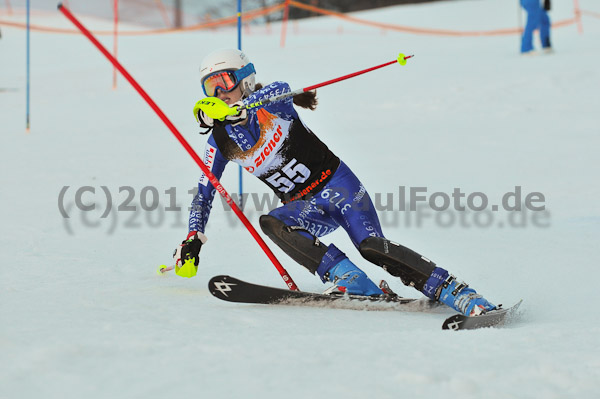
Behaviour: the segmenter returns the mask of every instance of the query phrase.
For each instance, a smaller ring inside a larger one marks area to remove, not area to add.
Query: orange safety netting
[[[597,18],[600,18],[600,13],[596,13],[596,12],[582,10],[581,13],[587,15]]]
[[[232,16],[218,19],[213,21],[189,26],[180,28],[170,28],[136,31],[119,31],[119,36],[128,36],[149,35],[199,30],[213,28],[225,25],[231,25],[237,23],[237,14]],[[242,21],[247,22],[262,16],[270,14],[280,10],[285,6],[282,4],[272,6],[248,11],[242,14]],[[80,31],[74,29],[56,28],[30,24],[30,29],[36,31],[51,33],[80,34]],[[4,21],[0,20],[0,25],[4,25],[21,28],[26,28],[26,24],[16,22]],[[109,31],[90,31],[95,35],[112,35],[115,33],[111,30]]]
[[[293,0],[289,0],[289,6],[313,12],[319,14],[331,16],[355,23],[384,29],[416,34],[447,36],[489,36],[521,34],[522,28],[510,28],[481,31],[463,31],[429,28],[420,28],[365,20],[339,12],[328,10],[298,2]],[[232,16],[181,28],[170,28],[136,31],[119,31],[120,36],[148,35],[200,30],[235,24],[237,20],[237,14]],[[285,2],[272,6],[253,10],[243,13],[242,20],[246,22],[279,11],[285,7]],[[29,29],[37,31],[55,33],[80,34],[77,30],[31,25]],[[553,27],[568,26],[577,22],[577,17],[551,23]],[[26,24],[0,20],[0,24],[14,27],[25,28]],[[113,35],[113,31],[91,31],[96,35]],[[582,11],[580,13],[600,18],[600,14],[588,11]]]
[[[289,3],[292,6],[309,11],[321,14],[335,17],[360,24],[386,29],[416,34],[438,35],[447,36],[489,36],[513,34],[520,34],[522,30],[519,28],[511,28],[483,31],[463,31],[447,30],[427,28],[419,28],[392,24],[376,22],[366,20],[347,15],[343,13],[328,10],[290,0]],[[573,18],[552,23],[552,27],[556,27],[570,25],[576,23],[576,18]]]

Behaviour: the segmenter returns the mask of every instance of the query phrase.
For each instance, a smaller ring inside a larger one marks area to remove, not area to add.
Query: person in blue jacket
[[[527,21],[522,35],[521,52],[523,54],[531,53],[534,49],[533,44],[533,34],[536,29],[539,29],[541,44],[544,51],[548,52],[552,51],[550,40],[550,31],[551,23],[547,11],[550,10],[550,0],[544,0],[544,4],[542,5],[539,0],[520,0],[520,4],[527,11]]]
[[[233,161],[264,182],[279,197],[283,205],[260,217],[260,225],[263,232],[288,255],[326,283],[334,283],[328,292],[335,290],[352,294],[373,296],[390,294],[379,287],[334,244],[326,244],[319,239],[341,226],[364,258],[382,267],[405,284],[414,287],[431,299],[437,300],[466,315],[476,315],[497,308],[474,290],[425,257],[412,250],[385,238],[371,199],[364,186],[347,165],[328,148],[301,120],[294,105],[310,109],[316,108],[316,93],[312,91],[242,111],[221,121],[212,119],[196,105],[194,112],[200,125],[210,133],[204,152],[204,162],[216,177],[220,178],[227,164]],[[201,65],[201,81],[205,96],[218,98],[231,107],[253,103],[291,91],[289,84],[277,81],[263,87],[255,82],[255,68],[246,55],[238,50],[218,50],[205,57]],[[204,235],[216,189],[202,173],[189,217],[189,232],[187,237],[177,248],[174,254],[176,268],[191,261],[198,266],[200,249],[208,241]]]

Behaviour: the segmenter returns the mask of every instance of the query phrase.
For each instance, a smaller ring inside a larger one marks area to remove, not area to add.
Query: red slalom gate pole
[[[285,47],[285,45],[287,29],[288,20],[289,16],[290,0],[285,0],[284,13],[282,24],[282,30],[281,35],[280,46],[281,48]]]
[[[148,104],[171,131],[176,138],[198,165],[216,189],[226,201],[255,239],[274,265],[290,290],[299,290],[296,284],[249,221],[230,196],[216,177],[207,167],[190,145],[157,105],[144,90],[124,68],[92,34],[77,19],[69,10],[59,3],[58,8],[98,49],[119,71],[123,76],[145,100]]]
[[[574,0],[574,8],[575,18],[577,25],[579,34],[583,34],[583,28],[581,18],[581,9],[580,9],[578,0]]]
[[[119,19],[118,6],[118,0],[114,0],[113,5],[113,10],[114,18],[113,25],[114,23],[113,30],[113,50],[114,58],[117,59],[118,43],[118,23]],[[117,70],[118,69],[114,68],[113,73],[113,89],[117,89]]]

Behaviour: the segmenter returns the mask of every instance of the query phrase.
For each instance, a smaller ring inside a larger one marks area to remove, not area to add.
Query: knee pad
[[[420,292],[436,267],[435,263],[408,248],[381,237],[369,237],[361,242],[359,246],[359,250],[362,256],[367,260],[382,267],[389,273],[394,276],[399,277],[405,285],[416,287]]]
[[[262,231],[277,245],[287,254],[297,262],[308,269],[311,273],[315,274],[320,264],[323,257],[328,250],[328,246],[320,242],[318,238],[312,235],[302,228],[298,226],[289,226],[280,220],[270,215],[262,215],[259,220]]]

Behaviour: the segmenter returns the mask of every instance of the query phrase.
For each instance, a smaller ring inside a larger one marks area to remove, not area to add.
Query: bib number
[[[284,193],[288,193],[294,189],[297,183],[298,184],[304,183],[310,176],[311,172],[304,164],[300,163],[294,158],[279,171],[267,178],[266,181],[273,186],[273,188],[278,190]]]

